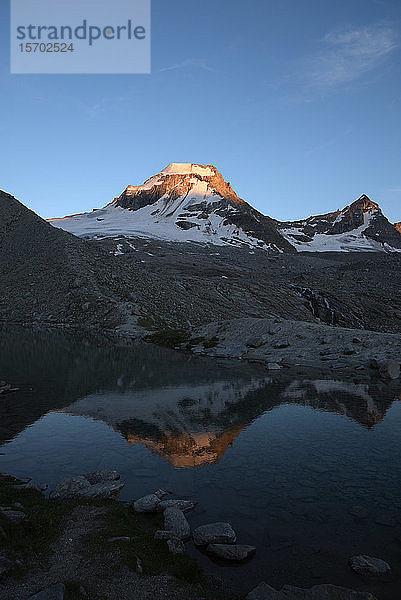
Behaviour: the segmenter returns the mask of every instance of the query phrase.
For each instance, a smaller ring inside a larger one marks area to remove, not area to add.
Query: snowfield
[[[248,235],[241,229],[231,224],[225,225],[225,218],[212,212],[207,219],[200,219],[195,216],[178,217],[175,213],[179,206],[169,206],[167,212],[165,203],[162,198],[157,202],[135,211],[122,208],[113,204],[101,209],[88,213],[57,219],[50,219],[49,222],[54,226],[67,231],[79,237],[90,238],[113,238],[119,236],[147,238],[151,238],[169,241],[209,243],[219,245],[248,246],[268,249],[269,246],[259,240]],[[176,224],[187,220],[196,225],[186,230]],[[182,197],[173,202],[180,204]],[[170,212],[174,208],[174,214],[165,214]],[[158,215],[154,215],[155,211],[159,211]]]
[[[264,216],[256,210],[250,212],[247,204],[237,196],[214,166],[208,165],[204,166],[193,163],[172,163],[139,186],[129,185],[121,196],[103,208],[91,212],[48,220],[52,225],[80,237],[96,239],[122,237],[151,238],[175,242],[194,242],[247,247],[278,251],[319,252],[401,252],[401,237],[397,232],[391,233],[391,225],[383,215],[379,206],[363,195],[340,212],[329,213],[294,222],[270,224],[267,218],[264,226]],[[343,230],[348,229],[344,234],[332,233],[333,227],[345,219]],[[116,256],[121,252],[117,247]]]
[[[316,233],[311,242],[302,241],[293,237],[298,235],[302,237],[303,233],[300,228],[292,228],[280,229],[281,235],[300,252],[397,252],[401,252],[401,250],[397,249],[365,236],[364,232],[369,226],[376,213],[374,210],[373,212],[364,214],[364,223],[359,227],[349,232],[338,234],[332,234]],[[335,222],[339,222],[344,217],[342,212]]]

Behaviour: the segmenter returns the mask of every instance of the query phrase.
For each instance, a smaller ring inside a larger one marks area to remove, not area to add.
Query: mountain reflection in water
[[[208,570],[232,583],[234,588],[244,594],[265,577],[274,588],[289,584],[307,587],[317,583],[330,583],[356,589],[366,588],[382,600],[398,600],[401,587],[400,568],[401,510],[398,498],[401,475],[401,429],[400,382],[362,381],[354,371],[346,381],[335,377],[334,373],[286,370],[270,373],[262,366],[204,358],[143,344],[122,347],[95,338],[83,340],[69,335],[2,331],[0,339],[0,377],[21,388],[16,392],[0,397],[0,470],[54,486],[60,479],[103,468],[117,469],[126,483],[121,495],[122,499],[138,498],[162,486],[179,496],[199,501],[189,518],[192,528],[207,522],[230,521],[242,542],[258,547],[253,561],[230,569],[212,562],[187,543],[187,548]],[[362,553],[381,557],[394,566],[393,581],[363,581],[348,568],[347,557]]]
[[[34,334],[23,331],[19,335],[2,333],[1,376],[22,387],[20,391],[7,397],[5,413],[0,431],[3,441],[9,440],[37,419],[52,410],[103,421],[119,433],[131,444],[143,444],[152,452],[162,457],[176,467],[192,467],[217,463],[242,431],[265,412],[283,404],[297,404],[344,415],[369,428],[380,422],[396,397],[393,388],[381,382],[362,383],[312,377],[284,371],[272,378],[262,366],[219,361],[183,354],[146,344],[134,345],[130,348],[105,345],[58,334]]]
[[[280,381],[261,375],[249,379],[211,381],[208,385],[194,384],[135,389],[126,388],[119,393],[109,392],[87,396],[64,408],[64,412],[77,416],[85,416],[102,420],[122,434],[130,444],[142,443],[151,451],[163,457],[176,467],[191,467],[218,462],[243,429],[265,412],[283,403],[294,403],[347,416],[364,426],[371,427],[383,420],[390,403],[375,401],[374,394],[378,395],[377,388],[366,384],[322,379],[309,380]]]

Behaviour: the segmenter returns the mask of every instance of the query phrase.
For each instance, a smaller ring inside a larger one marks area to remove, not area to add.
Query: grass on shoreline
[[[65,520],[75,508],[82,506],[106,507],[106,513],[99,517],[102,521],[98,531],[83,536],[82,540],[85,550],[95,560],[99,560],[110,551],[112,545],[107,539],[122,536],[131,538],[130,542],[112,542],[117,546],[121,556],[121,562],[135,572],[137,568],[137,558],[141,561],[144,576],[167,574],[173,576],[185,587],[205,598],[218,598],[222,596],[209,590],[209,582],[196,560],[186,555],[174,556],[168,552],[166,542],[154,539],[154,530],[163,528],[162,515],[147,516],[137,515],[117,500],[89,500],[53,501],[46,498],[38,490],[16,487],[20,482],[14,478],[0,474],[0,506],[23,511],[27,516],[18,524],[12,524],[0,513],[0,543],[1,553],[15,563],[12,573],[14,578],[25,577],[38,561],[45,561],[50,554],[52,545],[62,533]],[[81,598],[78,582],[65,582],[69,600]],[[15,503],[21,504],[23,508],[14,507]]]

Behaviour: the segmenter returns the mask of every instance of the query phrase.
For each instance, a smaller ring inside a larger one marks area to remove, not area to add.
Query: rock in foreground
[[[134,501],[133,506],[135,511],[141,513],[152,513],[156,512],[161,501],[157,495],[153,494],[148,494],[150,495],[145,496]]]
[[[229,523],[220,522],[216,522],[200,526],[194,530],[193,537],[195,545],[200,546],[206,546],[210,544],[235,544],[236,540],[236,534]]]
[[[390,565],[381,559],[367,556],[368,555],[361,555],[352,557],[349,561],[349,564],[352,569],[359,574],[363,575],[378,576],[383,576],[391,573],[391,569]]]
[[[164,515],[165,531],[171,531],[175,536],[181,540],[185,540],[189,539],[190,535],[190,526],[183,512],[179,509],[174,507],[170,507],[164,511]]]
[[[100,498],[105,499],[112,498],[116,498],[125,484],[115,479],[109,480],[109,471],[100,471],[87,475],[93,481],[98,481],[93,486],[86,476],[79,476],[64,480],[59,483],[50,494],[50,499],[55,500],[86,499]]]
[[[235,544],[231,545],[227,544],[209,544],[206,549],[207,552],[216,556],[223,559],[233,561],[243,561],[256,551],[256,548],[252,546],[246,545]]]
[[[308,589],[304,589],[291,586],[284,586],[279,592],[264,582],[262,582],[246,596],[246,600],[378,600],[371,593],[355,591],[329,584],[318,585]]]

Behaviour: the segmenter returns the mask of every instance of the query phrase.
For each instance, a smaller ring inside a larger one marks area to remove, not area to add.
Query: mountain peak
[[[347,209],[358,209],[367,212],[377,211],[381,212],[379,205],[371,200],[366,194],[362,194],[359,198],[352,203]]]
[[[147,237],[177,242],[211,243],[219,245],[242,246],[282,252],[314,251],[401,251],[401,224],[392,225],[383,214],[379,206],[364,194],[343,209],[294,222],[280,222],[261,213],[239,197],[214,165],[206,164],[172,162],[140,185],[130,185],[108,205],[93,212],[52,221],[55,226],[85,237],[114,237],[118,236]]]
[[[195,163],[170,163],[166,168],[161,171],[160,175],[187,175],[194,174],[199,175],[203,177],[208,177],[213,176],[217,174],[217,169],[212,165],[202,165]]]
[[[195,163],[170,163],[167,167],[138,186],[129,185],[119,197],[115,199],[116,205],[133,210],[155,203],[162,198],[166,200],[168,205],[175,202],[179,197],[194,201],[198,204],[204,202],[215,204],[218,198],[234,206],[244,203],[233,190],[229,182],[227,183],[214,165],[203,165]]]

